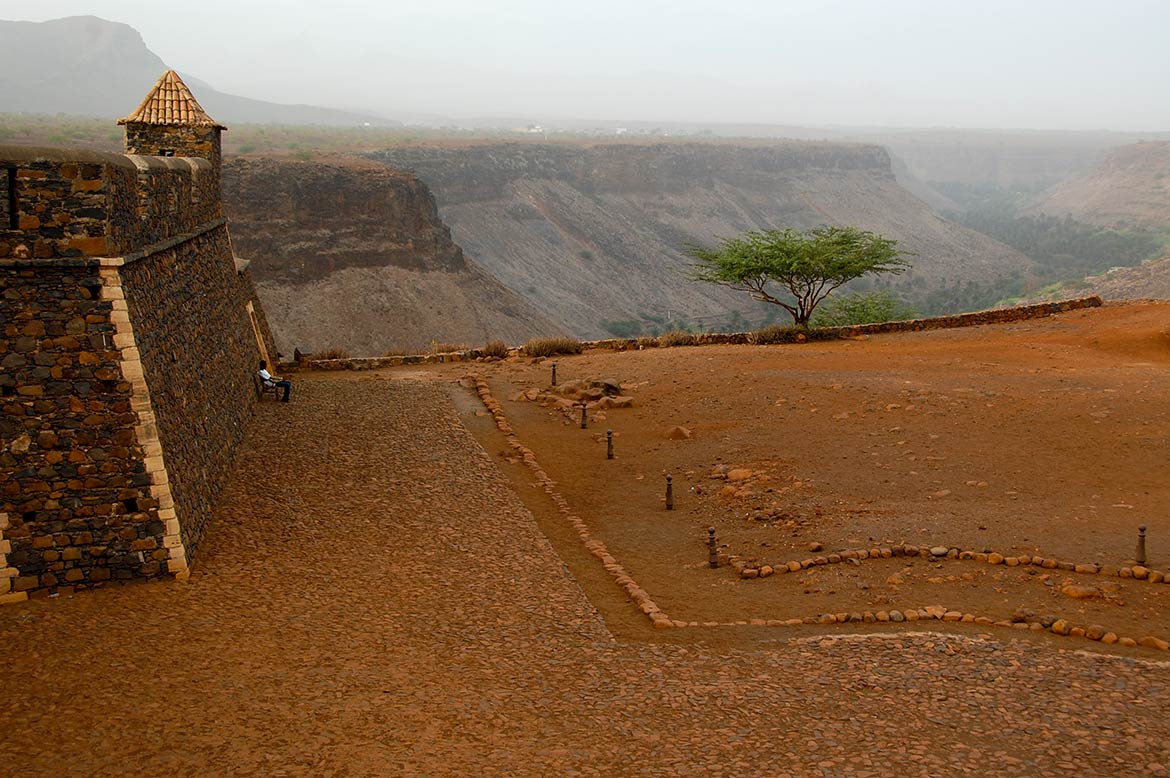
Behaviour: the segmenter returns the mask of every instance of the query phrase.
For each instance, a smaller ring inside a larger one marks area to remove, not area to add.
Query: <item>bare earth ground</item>
[[[561,411],[515,400],[525,388],[549,386],[550,365],[508,362],[481,368],[521,438],[594,532],[670,617],[690,621],[793,618],[827,612],[902,609],[935,604],[1001,621],[1022,608],[1133,636],[1153,634],[1170,640],[1170,586],[1048,569],[902,558],[817,568],[765,580],[739,581],[730,569],[715,574],[707,568],[706,527],[713,526],[729,551],[773,565],[813,557],[813,542],[828,552],[909,543],[1120,567],[1133,564],[1139,524],[1148,525],[1147,554],[1153,569],[1170,571],[1170,395],[1170,304],[1116,306],[1011,325],[781,347],[736,346],[601,352],[557,360],[559,380],[612,378],[631,388],[635,406],[591,415],[588,430],[579,429],[579,410]],[[711,477],[717,465],[752,473],[745,481],[729,482]],[[676,511],[663,510],[665,474],[673,475]],[[1090,600],[1074,599],[1060,593],[1067,583],[1097,592]],[[511,467],[521,496],[534,492],[525,469]],[[605,461],[605,429],[613,429],[617,458]],[[679,424],[695,434],[690,440],[670,440],[667,433]],[[506,460],[513,452],[481,435],[486,448]],[[527,500],[540,517],[541,500]]]
[[[1164,775],[1170,770],[1170,668],[1163,653],[1117,649],[1119,656],[1073,650],[1098,643],[963,626],[958,634],[911,632],[852,636],[859,624],[806,632],[767,628],[654,631],[555,525],[551,514],[462,389],[433,378],[457,378],[467,366],[447,366],[422,374],[300,376],[292,405],[262,404],[188,583],[127,586],[1,608],[0,765],[11,775],[840,775],[1059,774]],[[608,373],[639,384],[635,409],[612,410],[602,423],[620,430],[620,459],[606,462],[603,444],[530,403],[504,403],[517,428],[572,504],[667,611],[711,608],[727,619],[794,599],[872,596],[874,588],[775,596],[798,576],[743,581],[693,565],[704,553],[694,530],[712,519],[733,547],[772,542],[779,556],[814,537],[827,546],[901,533],[918,537],[1122,561],[1137,515],[1149,522],[1153,563],[1170,557],[1164,520],[1167,492],[1156,478],[1165,454],[1165,305],[1108,309],[1025,325],[757,350],[720,347],[561,359],[562,373]],[[724,497],[707,473],[716,458],[770,474],[750,481],[758,496]],[[547,366],[483,365],[497,394],[537,381]],[[666,469],[679,475],[679,509],[667,516],[649,487]],[[1117,613],[1143,608],[1150,632],[1165,632],[1165,609],[1135,604],[1129,592]],[[913,582],[901,587],[922,600],[927,586],[944,602],[960,584]],[[774,500],[795,518],[775,522],[743,517]],[[664,422],[687,424],[697,431],[691,441],[666,441]],[[754,416],[737,417],[750,394],[769,396]],[[889,575],[868,561],[856,570]]]

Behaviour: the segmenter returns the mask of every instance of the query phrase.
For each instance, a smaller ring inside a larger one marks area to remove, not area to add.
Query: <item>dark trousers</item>
[[[286,380],[283,380],[275,382],[276,387],[283,389],[283,393],[282,402],[288,402],[289,400],[291,388],[291,382]]]

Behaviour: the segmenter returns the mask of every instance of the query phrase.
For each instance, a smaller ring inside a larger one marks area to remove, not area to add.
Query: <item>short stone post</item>
[[[606,433],[607,443],[607,459],[611,460],[614,458],[613,437],[613,433],[612,429],[608,429]]]
[[[557,384],[557,363],[553,362],[551,365],[551,385],[555,387]]]
[[[666,475],[666,489],[665,502],[666,510],[673,510],[674,505],[673,494],[672,475]]]
[[[587,403],[583,401],[581,405],[581,410],[580,429],[587,429]]]
[[[1146,547],[1146,525],[1139,525],[1139,533],[1135,561],[1140,565],[1144,566],[1147,564]]]
[[[717,548],[716,531],[714,527],[708,527],[708,538],[707,542],[709,554],[709,567],[713,569],[718,568],[718,557]]]

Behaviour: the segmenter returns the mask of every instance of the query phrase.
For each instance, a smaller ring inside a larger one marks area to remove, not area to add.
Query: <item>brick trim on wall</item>
[[[156,501],[158,517],[166,525],[162,544],[170,552],[166,570],[182,581],[189,576],[188,561],[185,547],[182,541],[181,526],[171,493],[162,445],[158,435],[157,420],[123,290],[120,270],[116,267],[102,267],[100,273],[102,280],[101,299],[110,301],[112,306],[110,319],[115,328],[114,345],[121,354],[121,370],[132,391],[131,407],[137,416],[138,422],[135,428],[137,442],[143,447],[145,469],[151,478],[150,495]]]
[[[12,592],[13,580],[19,575],[19,571],[14,567],[10,566],[7,560],[7,555],[11,549],[10,541],[4,540],[4,531],[9,527],[9,519],[7,513],[0,512],[0,605],[9,603],[26,601],[28,596],[26,591]]]

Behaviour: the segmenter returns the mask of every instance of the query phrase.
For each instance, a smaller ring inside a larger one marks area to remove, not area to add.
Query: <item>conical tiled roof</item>
[[[207,115],[188,88],[175,71],[167,70],[162,75],[137,109],[130,115],[117,121],[119,125],[133,123],[156,125],[169,125],[225,128]]]

